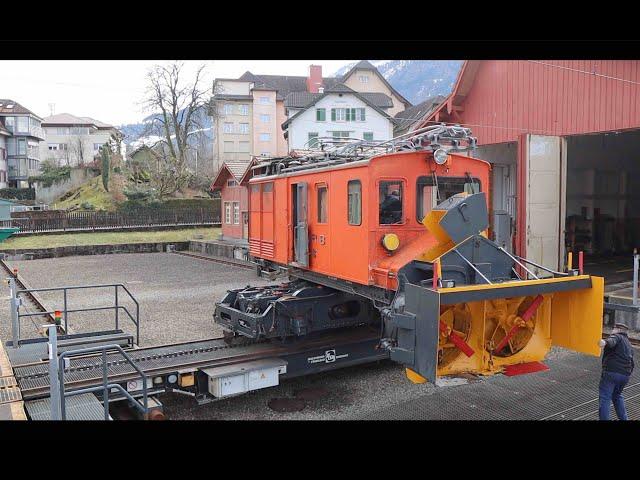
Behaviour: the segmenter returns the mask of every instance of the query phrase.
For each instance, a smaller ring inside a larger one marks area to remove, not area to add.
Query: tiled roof
[[[284,106],[288,108],[300,108],[304,107],[323,94],[317,93],[310,93],[305,91],[303,92],[292,92],[287,95],[284,101]]]
[[[247,168],[251,162],[250,160],[243,161],[239,160],[237,161],[228,161],[224,162],[224,164],[238,181],[242,178]]]
[[[89,117],[80,117],[67,113],[58,114],[43,118],[42,122],[43,126],[50,125],[93,125],[99,128],[114,128],[110,125]]]
[[[31,114],[37,117],[37,115],[23,106],[16,102],[10,99],[0,99],[0,113],[5,114],[13,114],[11,113],[20,114]],[[12,108],[6,108],[10,106]]]
[[[213,180],[210,188],[212,189],[222,188],[225,184],[221,181],[224,179],[223,172],[228,171],[240,184],[249,168],[253,163],[253,160],[236,160],[234,161],[225,161]]]
[[[321,93],[297,92],[291,92],[285,99],[284,106],[288,108],[303,108],[315,100],[322,95]],[[374,105],[380,108],[389,108],[393,106],[392,99],[383,93],[365,92],[367,93],[359,92],[361,96],[365,98]],[[332,87],[325,89],[325,92],[350,93],[354,91],[345,86],[346,89]]]
[[[354,65],[349,71],[344,74],[340,80],[341,82],[345,82],[356,70],[370,70],[376,72],[381,80],[394,94],[398,96],[403,103],[408,106],[411,106],[411,103],[405,98],[395,89],[391,85],[384,77],[375,66],[368,61],[362,60]]]
[[[403,111],[397,113],[394,117],[398,122],[395,128],[396,132],[401,132],[409,129],[412,125],[426,116],[445,100],[446,97],[442,95],[436,95],[416,105],[410,107]]]

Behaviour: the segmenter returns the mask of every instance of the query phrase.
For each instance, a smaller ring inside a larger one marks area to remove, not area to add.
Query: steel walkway
[[[547,371],[512,377],[498,375],[482,378],[463,385],[437,388],[427,395],[357,417],[358,419],[377,420],[598,420],[598,386],[601,369],[600,358],[567,352],[559,359],[553,359],[544,362],[551,368]],[[623,395],[629,418],[640,420],[640,369],[636,369]],[[617,419],[612,407],[612,419]]]

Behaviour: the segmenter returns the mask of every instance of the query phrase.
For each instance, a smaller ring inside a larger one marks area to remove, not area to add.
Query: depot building
[[[568,252],[584,251],[588,271],[609,276],[623,270],[601,269],[614,258],[631,265],[631,253],[635,247],[640,247],[640,61],[604,60],[566,61],[517,60],[513,61],[466,61],[460,71],[451,94],[437,107],[423,117],[413,128],[430,125],[436,122],[458,123],[471,128],[479,146],[473,155],[493,164],[490,189],[492,195],[491,230],[495,240],[511,251],[549,268],[562,269],[566,262]]]

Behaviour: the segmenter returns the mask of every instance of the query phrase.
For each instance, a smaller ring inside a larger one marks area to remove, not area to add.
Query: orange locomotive
[[[542,359],[553,343],[597,355],[602,315],[602,280],[571,269],[560,273],[513,255],[487,238],[489,199],[490,163],[462,154],[476,144],[468,129],[441,125],[423,129],[385,143],[350,142],[331,147],[321,142],[321,149],[302,156],[273,159],[259,164],[250,185],[249,249],[261,272],[288,273],[291,282],[260,288],[251,287],[230,291],[216,306],[215,321],[224,327],[227,335],[260,338],[299,339],[327,331],[374,327],[380,330],[379,348],[387,350],[391,359],[406,365],[411,379],[435,381],[436,375],[466,371],[485,373],[498,371],[506,365]],[[531,271],[531,264],[551,278],[542,278]]]

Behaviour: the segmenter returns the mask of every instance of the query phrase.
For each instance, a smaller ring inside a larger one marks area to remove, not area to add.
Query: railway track
[[[32,292],[27,292],[22,295],[26,301],[23,300],[23,308],[30,312],[46,312],[48,311],[42,300]],[[18,289],[23,290],[29,290],[31,288],[22,277],[18,274],[17,269],[12,269],[5,259],[0,259],[0,266],[6,275],[15,278]],[[44,318],[47,323],[55,323],[55,320],[52,314],[48,313],[43,313],[42,317]],[[61,329],[58,330],[63,333]]]
[[[201,255],[190,252],[175,251],[172,253],[179,255],[198,259],[212,262],[221,264],[234,266],[236,267],[254,270],[257,266],[254,264],[247,264],[241,263],[237,261],[227,260],[220,258],[214,258],[209,256]]]

